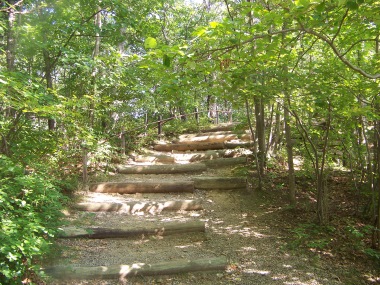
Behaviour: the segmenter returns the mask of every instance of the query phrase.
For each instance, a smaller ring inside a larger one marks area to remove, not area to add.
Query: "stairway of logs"
[[[159,141],[148,151],[143,154],[130,155],[128,162],[116,166],[117,174],[107,177],[102,181],[91,183],[89,189],[79,202],[74,205],[71,225],[63,228],[60,238],[71,253],[44,269],[59,285],[61,280],[97,280],[110,279],[121,280],[134,276],[169,276],[173,274],[206,271],[224,271],[229,263],[226,254],[215,256],[200,245],[209,230],[207,223],[208,219],[202,213],[208,205],[199,194],[204,191],[240,189],[246,188],[246,178],[234,176],[231,172],[232,167],[246,164],[251,144],[249,133],[237,134],[231,130],[231,126],[225,126],[194,134],[185,134],[170,142]],[[178,238],[182,239],[186,245],[186,250],[176,250]],[[167,255],[164,248],[175,248],[178,256]],[[144,249],[144,241],[158,244],[147,250]],[[192,253],[194,247],[197,252]]]

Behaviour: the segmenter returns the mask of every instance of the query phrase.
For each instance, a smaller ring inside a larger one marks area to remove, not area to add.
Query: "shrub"
[[[47,174],[39,173],[25,174],[23,168],[12,162],[9,158],[0,155],[0,218],[1,222],[0,241],[0,284],[20,284],[23,279],[34,271],[37,267],[36,263],[43,255],[47,254],[51,244],[51,241],[57,231],[60,219],[62,203],[64,198]]]

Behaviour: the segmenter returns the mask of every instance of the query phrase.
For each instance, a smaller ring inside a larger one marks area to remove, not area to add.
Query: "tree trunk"
[[[286,145],[287,152],[288,172],[288,189],[290,204],[291,206],[295,206],[296,202],[295,176],[294,168],[293,155],[293,145],[291,133],[289,111],[287,107],[285,107],[284,110],[285,131]],[[289,100],[289,94],[285,94],[285,100]]]
[[[15,36],[14,27],[16,19],[16,11],[14,4],[18,1],[12,0],[8,1],[9,5],[7,12],[7,28],[5,36],[6,36],[6,48],[5,46],[6,59],[7,71],[11,73],[15,71],[15,58],[16,40]],[[14,108],[11,106],[4,105],[5,109],[4,113],[5,117],[9,118],[13,121],[12,124],[13,127],[11,127],[7,134],[1,135],[1,145],[0,152],[9,156],[11,151],[9,147],[10,141],[11,136],[13,136],[13,132],[17,129],[17,125],[19,120],[19,116]],[[7,92],[7,96],[11,97],[12,88],[8,88]]]
[[[137,276],[151,276],[175,274],[180,274],[194,272],[221,270],[225,270],[228,264],[226,257],[209,258],[205,258],[194,260],[178,260],[153,264],[139,263],[128,265],[118,265],[89,267],[53,267],[44,269],[44,272],[48,275],[54,278],[65,279],[117,279],[123,281],[128,277]]]
[[[374,205],[375,210],[373,216],[374,223],[374,227],[372,241],[372,247],[376,249],[380,249],[380,120],[375,120],[375,128],[374,161],[374,170],[376,179],[374,184],[375,188],[373,191],[373,199],[375,199],[377,193],[377,205]],[[375,103],[375,109],[377,113],[380,113],[380,103]]]
[[[277,153],[280,148],[280,144],[282,140],[282,131],[281,126],[282,126],[281,122],[282,122],[281,118],[280,103],[277,103],[276,113],[275,118],[275,126],[274,135],[271,143],[273,151],[274,154],[278,154]]]
[[[328,189],[326,180],[327,180],[325,168],[329,136],[331,125],[331,115],[332,109],[331,104],[332,103],[328,102],[328,114],[326,124],[326,128],[323,140],[323,145],[320,166],[316,158],[316,167],[315,172],[316,170],[317,184],[317,212],[319,223],[323,225],[328,223],[329,212],[328,193]],[[318,159],[318,153],[316,150],[315,154]]]
[[[16,12],[14,4],[18,1],[14,0],[10,0],[8,1],[9,5],[9,8],[7,9],[8,13],[7,17],[8,17],[7,23],[6,40],[6,54],[7,70],[12,73],[15,69],[15,55],[16,41],[14,31],[14,26],[16,19]]]
[[[265,130],[264,106],[262,99],[255,96],[254,99],[256,129],[256,133],[258,145],[258,148],[257,153],[259,166],[258,170],[260,171],[260,175],[263,176],[265,173],[266,163]]]
[[[95,66],[92,71],[91,78],[92,85],[93,91],[93,98],[91,99],[89,115],[90,123],[92,127],[94,126],[95,122],[95,111],[96,105],[95,101],[98,96],[97,80],[98,74],[98,68],[95,63]],[[95,14],[94,19],[94,24],[96,28],[95,39],[95,43],[92,56],[92,57],[95,62],[97,58],[99,56],[100,50],[101,37],[99,32],[102,26],[101,15],[100,11],[101,11],[100,7],[98,7],[97,11],[99,12]]]
[[[46,85],[48,92],[49,96],[54,96],[52,95],[53,87],[53,77],[52,73],[53,71],[52,60],[50,56],[49,51],[46,49],[43,50],[43,55],[45,67],[45,73]],[[56,123],[55,119],[51,118],[48,118],[48,128],[50,131],[54,131],[56,127]]]
[[[262,176],[260,170],[258,154],[257,149],[257,142],[255,132],[253,129],[252,123],[251,120],[251,111],[249,105],[248,99],[246,97],[245,101],[246,113],[250,131],[253,143],[253,153],[255,161],[257,174],[258,176],[259,183],[258,184],[258,189],[261,191],[263,188]]]

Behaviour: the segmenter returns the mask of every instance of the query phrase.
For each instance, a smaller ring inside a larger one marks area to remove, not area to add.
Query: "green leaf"
[[[215,21],[209,23],[210,27],[214,29],[215,28],[220,24],[217,22],[213,22]]]
[[[302,7],[306,7],[310,5],[310,1],[308,0],[296,0],[295,3],[296,6]]]
[[[163,65],[167,67],[170,67],[170,63],[171,63],[170,57],[165,54],[163,56]]]
[[[359,7],[359,3],[358,5],[357,1],[353,0],[350,0],[346,2],[346,7],[351,10],[357,10]]]
[[[147,38],[146,39],[144,45],[145,49],[152,49],[156,48],[157,44],[157,42],[155,38],[149,37]]]

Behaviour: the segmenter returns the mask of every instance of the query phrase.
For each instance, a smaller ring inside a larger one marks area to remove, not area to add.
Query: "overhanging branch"
[[[351,69],[359,73],[365,77],[371,79],[379,79],[380,77],[380,73],[372,74],[369,73],[365,71],[359,67],[351,63],[348,59],[344,57],[344,54],[340,52],[334,43],[333,40],[331,40],[326,36],[311,29],[306,28],[301,26],[301,29],[305,32],[316,37],[321,40],[328,44],[337,57],[347,66]]]

